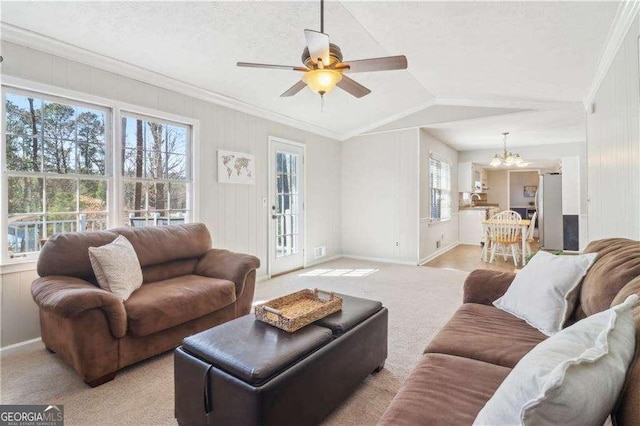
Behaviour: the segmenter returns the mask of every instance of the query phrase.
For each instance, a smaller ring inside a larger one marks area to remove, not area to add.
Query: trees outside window
[[[107,206],[108,178],[106,172],[106,150],[105,123],[108,111],[98,108],[46,99],[33,95],[7,92],[5,96],[5,176],[7,188],[7,244],[10,257],[39,250],[41,241],[53,233],[89,229],[102,229],[106,227],[108,211]]]
[[[22,257],[39,251],[44,240],[55,233],[74,231],[98,230],[117,225],[141,226],[184,223],[190,219],[192,126],[129,113],[117,113],[121,131],[117,142],[111,138],[112,109],[10,88],[3,88],[4,120],[2,167],[3,224],[5,232],[0,239],[4,258]],[[120,177],[112,174],[116,164],[121,165]]]

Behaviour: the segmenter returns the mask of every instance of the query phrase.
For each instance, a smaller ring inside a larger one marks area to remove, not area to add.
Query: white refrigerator
[[[538,224],[540,244],[541,248],[547,250],[563,250],[563,222],[562,199],[562,175],[559,173],[548,173],[539,175],[539,184],[535,199],[536,207],[538,214]]]

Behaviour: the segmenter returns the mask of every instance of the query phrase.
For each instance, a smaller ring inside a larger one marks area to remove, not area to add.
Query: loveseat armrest
[[[119,297],[88,282],[77,278],[65,276],[48,276],[36,279],[32,285],[31,290],[34,301],[42,309],[64,318],[73,318],[88,310],[95,309],[102,309],[106,314],[112,334],[116,338],[125,337],[127,329],[127,317],[123,302]]]
[[[463,294],[463,303],[475,303],[479,304],[490,305],[505,293],[515,277],[516,273],[494,271],[492,270],[478,269],[470,273],[467,277],[464,283]]]
[[[246,279],[249,273],[260,267],[260,260],[255,256],[218,249],[211,249],[205,255],[201,257],[197,264],[194,272],[195,274],[213,278],[225,279],[234,282],[235,286],[236,296],[239,297],[243,294]]]

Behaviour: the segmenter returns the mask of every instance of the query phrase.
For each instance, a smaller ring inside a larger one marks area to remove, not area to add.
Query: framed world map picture
[[[246,153],[218,150],[218,183],[224,183],[247,184],[255,184],[255,160],[254,155]]]

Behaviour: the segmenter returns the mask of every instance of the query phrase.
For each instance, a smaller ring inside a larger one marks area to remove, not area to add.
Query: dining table
[[[500,219],[487,219],[482,221],[485,238],[485,248],[483,251],[483,261],[488,262],[487,256],[488,254],[489,230],[492,225],[501,224],[512,224],[520,229],[522,234],[521,243],[522,266],[526,265],[526,254],[527,232],[529,227],[531,223],[531,220],[525,219],[518,220],[516,221]]]

